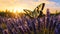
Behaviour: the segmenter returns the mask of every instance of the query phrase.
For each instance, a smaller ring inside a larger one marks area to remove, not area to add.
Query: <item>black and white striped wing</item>
[[[38,12],[38,13],[44,9],[45,3],[43,3],[39,5],[34,9],[33,13],[34,12]]]
[[[43,3],[39,5],[34,9],[33,14],[34,17],[38,17],[40,15],[40,11],[42,11],[44,9],[45,3]]]
[[[31,17],[34,17],[32,15],[32,11],[25,9],[24,8],[24,12]]]

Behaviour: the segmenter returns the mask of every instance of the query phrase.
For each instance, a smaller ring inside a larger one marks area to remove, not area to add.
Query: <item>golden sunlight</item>
[[[14,11],[13,10],[14,13],[18,12],[18,13],[22,12],[23,9],[21,8],[15,8],[13,9]]]

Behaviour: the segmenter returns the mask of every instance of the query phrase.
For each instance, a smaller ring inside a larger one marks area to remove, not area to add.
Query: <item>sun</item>
[[[14,11],[13,10],[14,13],[18,12],[19,13],[23,11],[23,9],[21,8],[15,8],[13,9]]]

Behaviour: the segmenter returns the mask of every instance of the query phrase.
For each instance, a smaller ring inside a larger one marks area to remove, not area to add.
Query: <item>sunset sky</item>
[[[47,8],[49,8],[51,12],[55,12],[56,10],[60,11],[60,0],[0,0],[0,10],[6,10],[4,9],[13,10],[19,10],[23,11],[23,9],[28,9],[33,11],[36,6],[42,3],[45,3],[46,4],[44,10],[45,12]]]

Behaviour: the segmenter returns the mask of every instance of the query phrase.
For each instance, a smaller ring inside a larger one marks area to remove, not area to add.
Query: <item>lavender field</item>
[[[3,12],[1,15],[0,13],[0,34],[60,34],[60,14],[55,14],[51,15],[48,9],[46,11],[46,15],[36,18],[32,18],[28,16],[24,15],[25,16],[15,17],[17,18],[13,17],[3,16]]]

